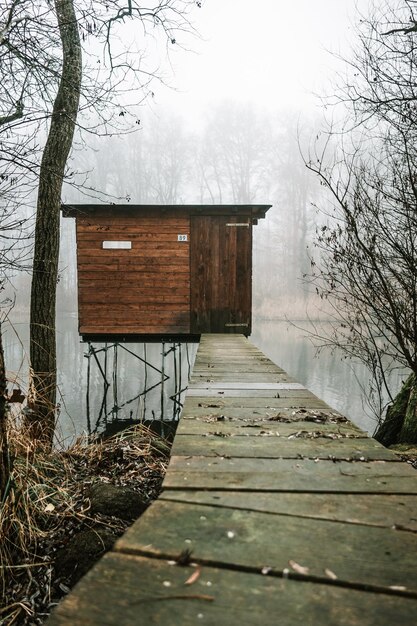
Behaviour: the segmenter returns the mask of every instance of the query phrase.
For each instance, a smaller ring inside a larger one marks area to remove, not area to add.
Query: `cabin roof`
[[[101,216],[105,217],[112,216],[138,216],[152,213],[156,215],[179,212],[191,215],[227,215],[234,214],[249,215],[255,219],[264,218],[267,211],[273,205],[263,204],[185,204],[167,205],[145,204],[63,204],[61,208],[64,217]]]

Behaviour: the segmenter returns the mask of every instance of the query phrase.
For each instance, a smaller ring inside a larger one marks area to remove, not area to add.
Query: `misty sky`
[[[161,88],[156,89],[156,102],[197,116],[214,102],[227,99],[255,102],[259,105],[271,108],[293,107],[298,110],[318,106],[313,93],[321,93],[329,82],[337,64],[329,51],[336,53],[345,51],[348,57],[349,42],[352,38],[352,23],[355,13],[355,4],[363,9],[369,4],[368,0],[292,0],[259,0],[255,3],[249,0],[205,0],[203,8],[194,12],[196,26],[202,38],[191,46],[196,52],[175,54],[172,58],[175,75],[171,82],[177,88],[176,92]]]

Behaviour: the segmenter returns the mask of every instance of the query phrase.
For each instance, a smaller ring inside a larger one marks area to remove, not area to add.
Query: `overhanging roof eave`
[[[151,204],[134,205],[136,204],[63,204],[61,208],[64,217],[75,217],[99,215],[107,215],[128,214],[133,216],[148,212],[162,213],[181,211],[193,215],[206,214],[204,215],[229,214],[233,213],[240,214],[248,214],[255,218],[259,219],[265,217],[266,213],[272,205],[268,204],[186,204],[171,205]]]

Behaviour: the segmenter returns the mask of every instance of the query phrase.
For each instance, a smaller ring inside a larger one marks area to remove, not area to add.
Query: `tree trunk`
[[[387,447],[398,443],[417,444],[417,389],[416,376],[412,373],[405,382],[393,402],[391,406],[388,407],[384,421],[378,427],[374,435],[375,439]]]
[[[34,256],[31,293],[30,330],[31,334],[30,347],[30,356],[32,372],[31,401],[28,423],[32,436],[50,447],[52,442],[55,426],[56,400],[56,348],[55,325],[56,291],[58,270],[61,194],[67,160],[72,144],[78,109],[82,74],[81,47],[73,0],[54,0],[62,45],[63,55],[62,74],[58,91],[53,108],[50,128],[42,158],[38,193]]]
[[[0,502],[5,494],[9,480],[10,470],[10,463],[7,434],[7,417],[6,404],[7,384],[2,339],[1,322],[0,325]]]
[[[417,444],[417,385],[415,376],[414,374],[409,394],[408,401],[402,425],[398,438],[398,443]]]

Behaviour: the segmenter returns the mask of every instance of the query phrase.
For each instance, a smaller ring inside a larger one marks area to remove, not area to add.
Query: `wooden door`
[[[252,229],[250,217],[222,216],[192,216],[191,223],[190,259],[191,263],[191,333],[242,333],[248,335],[251,331],[251,285],[252,263]]]

